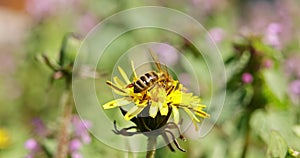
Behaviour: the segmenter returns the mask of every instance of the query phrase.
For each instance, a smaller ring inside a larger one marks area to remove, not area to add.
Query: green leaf
[[[257,38],[258,39],[252,39],[252,44],[255,49],[256,50],[260,52],[262,52],[267,56],[272,58],[273,59],[278,60],[282,59],[282,54],[278,51],[270,46],[263,43],[261,39]]]
[[[232,78],[236,77],[236,75],[242,72],[249,62],[250,58],[250,53],[247,51],[243,53],[239,58],[235,58],[235,61],[231,62],[231,63],[226,65],[226,71],[227,79],[229,82]]]
[[[57,145],[56,140],[50,139],[45,139],[41,142],[45,148],[44,151],[45,149],[47,153],[54,154],[56,153]]]
[[[250,122],[250,125],[253,131],[259,135],[263,140],[264,142],[268,142],[269,135],[268,134],[270,130],[270,127],[268,125],[267,113],[265,111],[261,110],[257,110],[252,114]]]
[[[300,139],[300,125],[297,125],[293,127],[292,130]]]
[[[285,158],[286,155],[288,150],[288,147],[285,141],[280,134],[276,131],[272,131],[270,137],[270,139],[268,145],[268,149],[267,154],[268,152],[268,157],[272,157],[272,158],[276,157],[281,158]]]
[[[271,94],[273,95],[268,97],[278,100],[281,103],[283,103],[286,98],[286,85],[287,87],[286,81],[282,76],[282,75],[279,71],[275,70],[266,70],[268,71],[264,71],[264,78],[266,82],[267,88],[268,89],[269,89],[271,93],[268,94],[272,95]]]
[[[68,65],[73,64],[80,46],[81,44],[81,42],[77,36],[71,33],[67,34],[66,34],[62,42],[62,44],[60,52],[59,62],[60,66],[64,67],[65,66],[70,66]]]
[[[286,157],[287,158],[300,158],[300,152],[295,150],[291,148],[288,149],[288,153]]]

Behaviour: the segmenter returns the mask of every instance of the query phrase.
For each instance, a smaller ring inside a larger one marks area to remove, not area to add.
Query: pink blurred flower
[[[0,52],[0,75],[8,75],[13,74],[16,70],[16,62],[13,56],[12,57],[12,53],[6,53],[2,52],[1,54]]]
[[[55,8],[56,0],[27,0],[26,5],[26,9],[28,13],[32,16],[37,19],[40,19],[48,16],[54,12],[56,7]]]
[[[67,8],[68,9],[73,9],[77,8],[74,6],[79,6],[79,0],[27,0],[26,3],[26,9],[29,14],[34,18],[39,20],[57,13],[65,12]]]
[[[35,152],[39,150],[40,148],[38,143],[35,139],[31,138],[32,139],[28,139],[25,143],[25,147],[26,149],[31,151],[35,151]]]
[[[263,67],[267,68],[271,68],[273,65],[273,61],[270,59],[265,59],[263,62]]]
[[[82,146],[82,144],[80,140],[78,139],[75,139],[71,140],[69,145],[69,149],[71,153],[79,150]]]
[[[253,77],[252,74],[248,73],[244,73],[242,76],[242,81],[247,84],[251,83],[253,81]]]
[[[27,158],[34,158],[35,156],[40,150],[41,149],[39,144],[35,139],[31,138],[32,139],[29,139],[26,141],[24,147],[25,145],[25,149],[29,150],[29,153],[24,157]]]
[[[210,36],[214,41],[214,42],[218,43],[222,41],[224,39],[225,33],[223,29],[221,28],[213,28],[209,30],[209,34]]]
[[[296,80],[292,82],[289,84],[289,91],[294,94],[300,96],[300,80]]]
[[[73,152],[71,155],[71,158],[82,158],[84,157],[80,154],[82,153],[77,152]]]
[[[292,81],[289,85],[288,89],[289,95],[293,103],[297,105],[298,104],[299,106],[300,100],[300,80],[298,79],[299,80]]]
[[[225,0],[191,0],[191,4],[196,7],[201,8],[202,11],[203,9],[206,14],[210,14],[222,9],[226,8],[227,4],[227,1]]]

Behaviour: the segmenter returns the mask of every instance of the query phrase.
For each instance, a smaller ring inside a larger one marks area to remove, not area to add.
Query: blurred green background
[[[36,56],[44,53],[52,60],[57,61],[63,38],[67,32],[74,32],[83,37],[97,24],[106,18],[122,10],[142,6],[162,6],[176,9],[193,17],[201,23],[208,31],[211,37],[216,43],[224,59],[228,79],[226,100],[221,115],[212,131],[205,138],[179,143],[189,152],[183,153],[179,151],[172,153],[166,148],[158,149],[156,157],[193,158],[234,158],[245,157],[249,158],[266,157],[290,157],[300,152],[300,55],[299,44],[300,32],[299,28],[300,2],[296,0],[195,0],[182,1],[178,0],[153,1],[139,0],[122,1],[110,0],[0,0],[0,7],[0,150],[0,158],[14,158],[29,157],[33,149],[29,147],[28,140],[33,139],[49,148],[50,153],[55,151],[55,134],[58,130],[62,110],[59,105],[65,84],[64,80],[57,80],[49,87],[49,80],[53,72],[44,64],[38,61]],[[144,157],[144,153],[128,153],[113,149],[107,146],[91,136],[91,142],[85,143],[78,151],[82,157]],[[118,47],[111,46],[111,51],[119,52],[111,55],[112,60],[117,60],[120,54],[134,44],[134,40],[150,41],[160,36],[160,31],[151,31],[139,32],[118,38]],[[168,42],[183,53],[192,63],[201,67],[206,67],[202,58],[190,43],[179,37],[175,36],[162,36],[160,42]],[[206,85],[210,73],[200,69],[195,73],[204,79],[199,82],[203,98],[210,95],[210,87]],[[52,132],[47,137],[37,134],[37,127],[33,120],[41,120],[47,130]],[[109,73],[114,64],[109,62],[100,71],[107,68]],[[189,80],[188,74],[181,74],[182,81]],[[46,153],[37,153],[34,157],[47,157]],[[102,83],[110,77],[105,76],[98,81]],[[108,95],[102,100],[111,100]],[[105,87],[96,90],[109,90]],[[42,152],[40,148],[37,152]]]

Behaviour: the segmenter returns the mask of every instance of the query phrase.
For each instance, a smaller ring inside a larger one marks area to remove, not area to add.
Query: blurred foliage
[[[228,83],[227,88],[226,100],[220,117],[217,123],[210,133],[205,138],[179,143],[189,152],[185,153],[178,152],[172,153],[165,147],[157,150],[157,157],[192,158],[206,157],[227,158],[237,158],[278,157],[283,158],[300,157],[300,110],[299,106],[300,94],[300,87],[295,87],[297,91],[291,92],[289,88],[292,81],[300,79],[299,74],[289,75],[286,66],[289,58],[295,54],[299,54],[299,17],[300,3],[296,0],[286,1],[274,0],[252,1],[237,0],[233,1],[220,0],[204,1],[199,0],[181,1],[142,1],[138,0],[126,1],[91,0],[85,1],[78,0],[70,1],[64,3],[46,5],[47,13],[42,12],[35,15],[24,6],[22,11],[16,13],[23,14],[28,19],[30,27],[23,34],[26,38],[22,41],[14,41],[10,44],[0,44],[2,50],[10,50],[0,58],[0,85],[2,89],[0,96],[0,157],[25,157],[28,153],[24,146],[27,139],[39,137],[34,133],[35,128],[32,123],[32,119],[39,118],[44,121],[48,128],[57,131],[61,111],[60,102],[64,89],[65,84],[63,80],[57,80],[50,86],[50,79],[54,72],[46,64],[42,64],[39,60],[47,60],[57,66],[58,70],[71,70],[80,42],[76,38],[71,40],[66,44],[61,44],[65,35],[72,32],[84,37],[90,29],[102,20],[122,10],[147,5],[156,5],[173,8],[193,16],[208,30],[214,40],[221,39],[216,44],[221,52],[225,63]],[[207,101],[211,93],[210,75],[202,56],[196,51],[194,46],[177,35],[159,30],[146,29],[129,32],[118,38],[106,49],[107,53],[105,58],[111,59],[102,61],[100,71],[110,72],[120,55],[136,44],[151,41],[168,43],[181,51],[191,64],[197,66],[196,75],[200,77],[201,96]],[[93,137],[91,143],[79,149],[85,157],[143,157],[145,153],[130,153],[117,150],[107,146]],[[51,152],[55,151],[56,144],[55,139],[43,139],[43,143]],[[266,31],[271,23],[280,24],[281,30],[271,35]],[[43,5],[36,1],[27,0],[27,6]],[[220,28],[223,32],[216,35],[211,31],[215,28]],[[113,32],[122,26],[116,24],[108,30]],[[108,93],[103,96],[103,101],[108,101],[111,97]],[[103,84],[108,77],[104,77],[95,82]],[[179,61],[183,72],[186,66],[183,62]],[[108,87],[99,87],[98,91],[108,90]],[[14,31],[11,36],[19,36]],[[14,65],[15,69],[10,69],[10,65]],[[58,8],[51,11],[51,7]],[[73,53],[64,53],[65,50]],[[275,41],[279,39],[279,44]]]

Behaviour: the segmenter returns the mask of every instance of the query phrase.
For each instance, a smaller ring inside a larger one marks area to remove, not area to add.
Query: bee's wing
[[[165,71],[164,72],[167,76],[168,79],[170,77],[167,66],[166,65],[165,63],[164,65]]]
[[[158,59],[157,55],[150,49],[148,49],[149,52],[152,58],[155,63],[156,67],[158,68],[159,72],[165,73],[167,76],[168,79],[170,76],[168,72],[167,66],[164,64],[164,69],[163,69],[159,60]]]

